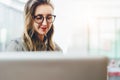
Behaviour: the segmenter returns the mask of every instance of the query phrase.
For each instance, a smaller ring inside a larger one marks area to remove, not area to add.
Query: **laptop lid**
[[[32,54],[0,54],[0,80],[107,80],[107,67],[108,59],[105,57],[93,57],[87,56],[81,57],[58,55],[48,55],[50,54],[45,55],[37,54],[38,55]]]

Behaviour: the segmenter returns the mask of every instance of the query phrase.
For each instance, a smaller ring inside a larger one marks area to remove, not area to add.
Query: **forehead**
[[[49,5],[43,4],[45,5],[39,5],[37,6],[35,11],[35,15],[41,14],[44,15],[53,14],[53,8]]]

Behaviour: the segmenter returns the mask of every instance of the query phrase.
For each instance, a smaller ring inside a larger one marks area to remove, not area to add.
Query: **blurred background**
[[[107,56],[111,59],[110,63],[108,67],[109,77],[112,77],[108,80],[120,80],[120,0],[52,0],[53,3],[55,7],[55,13],[53,13],[57,16],[54,23],[55,29],[54,40],[63,50],[63,54],[65,54],[82,55],[86,54],[93,55],[103,55]],[[6,44],[11,40],[22,36],[24,27],[24,13],[23,13],[25,2],[26,4],[27,0],[0,0],[0,52],[4,52]]]
[[[83,54],[98,55],[105,55],[111,58],[120,58],[120,1],[118,0],[52,0],[53,3],[55,7],[55,13],[53,13],[57,16],[55,22],[54,21],[55,29],[54,40],[63,50],[63,52],[67,54],[69,52],[79,52],[78,56],[79,55]],[[5,46],[9,41],[18,37],[22,36],[23,31],[24,27],[24,16],[23,12],[24,6],[27,0],[0,0],[0,50],[2,53],[5,49]]]

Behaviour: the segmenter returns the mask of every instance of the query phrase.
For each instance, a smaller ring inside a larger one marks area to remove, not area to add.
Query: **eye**
[[[53,18],[52,15],[50,15],[46,17],[48,18],[46,19],[51,20]]]
[[[34,18],[37,20],[42,20],[43,18],[43,16],[41,15],[39,15]]]
[[[36,15],[38,16],[34,16],[34,21],[39,24],[40,23],[43,21],[44,17],[41,15]]]

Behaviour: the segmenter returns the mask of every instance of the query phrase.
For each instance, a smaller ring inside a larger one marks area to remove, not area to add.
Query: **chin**
[[[46,35],[46,32],[41,32],[43,33],[38,33],[43,36]]]
[[[45,31],[41,30],[37,32],[39,33],[39,35],[43,36],[47,34],[48,31],[46,29]]]

